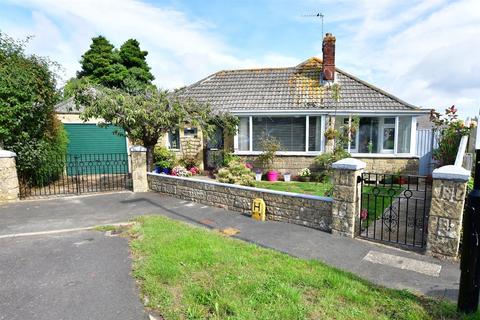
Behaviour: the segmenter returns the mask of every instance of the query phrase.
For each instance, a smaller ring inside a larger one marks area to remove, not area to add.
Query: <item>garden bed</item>
[[[452,303],[418,296],[407,292],[380,287],[346,272],[341,271],[317,261],[301,259],[223,236],[219,233],[191,226],[162,217],[141,217],[138,224],[130,230],[131,244],[134,260],[134,275],[138,280],[147,307],[158,312],[164,319],[456,319],[461,318]]]

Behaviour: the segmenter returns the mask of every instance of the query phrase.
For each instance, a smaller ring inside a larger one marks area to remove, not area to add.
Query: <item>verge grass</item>
[[[134,260],[134,275],[139,282],[148,308],[155,310],[166,319],[460,319],[453,303],[415,295],[405,291],[389,289],[377,286],[354,275],[328,266],[318,261],[300,259],[222,235],[218,232],[191,226],[159,216],[138,217],[138,223],[129,230],[130,242]]]

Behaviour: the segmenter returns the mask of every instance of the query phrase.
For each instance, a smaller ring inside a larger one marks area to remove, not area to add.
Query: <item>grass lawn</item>
[[[327,182],[306,182],[294,181],[288,182],[280,181],[276,182],[262,181],[255,181],[257,188],[262,188],[280,191],[293,192],[291,193],[307,194],[321,196],[325,196],[327,192],[331,190],[332,185]]]
[[[372,222],[380,218],[385,210],[387,208],[396,200],[398,195],[406,189],[400,185],[384,186],[378,185],[380,186],[363,186],[362,195],[362,199],[361,203],[362,209],[366,208],[368,211],[368,217],[367,221],[363,221],[362,225],[366,227]],[[373,190],[377,188],[378,191]]]
[[[418,296],[402,291],[383,288],[350,274],[325,265],[317,261],[304,260],[224,236],[217,232],[191,226],[162,217],[140,217],[138,223],[129,230],[134,261],[134,276],[138,279],[148,307],[159,312],[165,319],[396,319],[460,319],[452,303]]]

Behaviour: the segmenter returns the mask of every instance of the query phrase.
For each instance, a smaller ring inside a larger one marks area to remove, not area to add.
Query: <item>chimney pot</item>
[[[322,80],[327,81],[334,81],[335,77],[335,46],[336,38],[330,33],[326,33],[326,34],[323,40],[322,49],[323,56],[322,69]]]

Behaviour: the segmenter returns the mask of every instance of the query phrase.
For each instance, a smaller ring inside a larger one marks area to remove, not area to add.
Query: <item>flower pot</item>
[[[256,181],[261,181],[262,179],[262,173],[256,173],[255,176]]]
[[[291,175],[289,174],[284,174],[284,181],[286,182],[290,182],[291,180]]]
[[[162,168],[161,171],[161,173],[169,175],[167,174],[170,174],[170,169],[168,168]]]
[[[310,177],[308,176],[301,176],[300,175],[299,180],[303,182],[308,182],[310,181]]]
[[[279,173],[276,171],[275,171],[271,170],[273,171],[268,171],[266,175],[267,180],[271,182],[273,182],[278,181]]]

